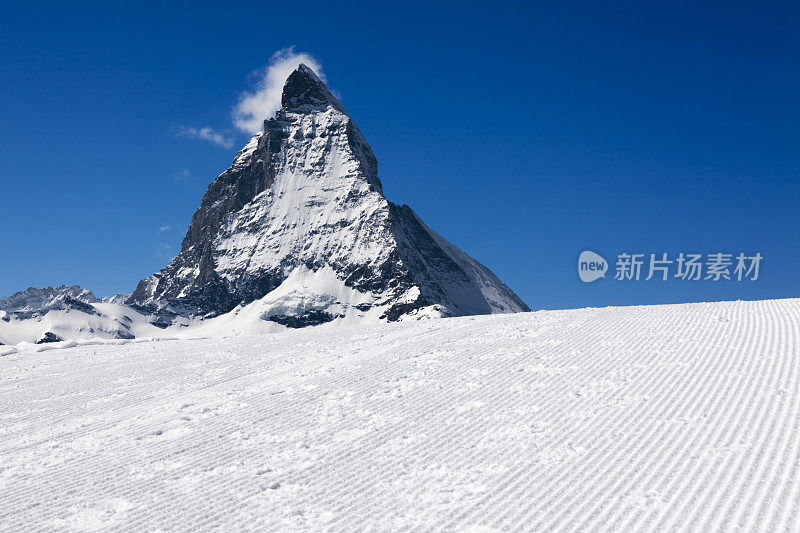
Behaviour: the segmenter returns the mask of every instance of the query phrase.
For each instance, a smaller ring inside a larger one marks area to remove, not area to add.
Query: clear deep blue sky
[[[5,4],[0,22],[0,183],[2,194],[0,296],[29,287],[75,282],[103,295],[132,290],[139,279],[161,268],[176,253],[191,216],[211,180],[226,168],[248,136],[231,127],[231,109],[275,51],[291,45],[320,59],[328,80],[374,149],[386,194],[391,201],[409,204],[432,228],[491,268],[534,309],[800,296],[800,3],[607,3],[398,3],[391,5],[321,2],[164,3],[139,5],[106,3],[68,5],[40,3]],[[613,260],[618,252],[761,252],[765,259],[757,282],[579,282],[575,264],[579,251],[589,248]],[[178,128],[209,126],[236,139],[232,149],[174,135]]]

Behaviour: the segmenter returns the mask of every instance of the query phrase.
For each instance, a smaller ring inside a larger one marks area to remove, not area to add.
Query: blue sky
[[[163,267],[175,253],[206,187],[229,163],[249,136],[233,127],[232,109],[276,51],[291,45],[318,58],[330,83],[374,149],[386,195],[395,203],[408,203],[435,230],[491,268],[534,309],[800,296],[800,5],[796,3],[569,3],[360,3],[304,2],[203,4],[190,2],[125,5],[101,3],[6,5],[0,23],[0,142],[3,230],[0,234],[0,296],[31,286],[77,283],[101,295],[132,291],[139,279]],[[582,284],[575,269],[579,252],[594,249],[613,262],[619,252],[760,252],[764,257],[758,281],[615,281],[609,278]],[[180,134],[207,127],[221,135],[217,143]]]

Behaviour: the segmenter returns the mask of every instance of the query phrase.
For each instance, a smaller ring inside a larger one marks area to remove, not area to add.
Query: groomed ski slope
[[[37,353],[13,353],[0,359],[0,527],[5,530],[234,530],[515,530],[797,531],[800,527],[800,299],[554,311],[319,330],[310,329],[264,336],[80,346]]]

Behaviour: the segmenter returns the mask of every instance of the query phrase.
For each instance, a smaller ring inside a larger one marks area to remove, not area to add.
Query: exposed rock
[[[126,300],[130,297],[130,293],[117,293],[116,295],[109,297],[103,297],[99,300],[103,303],[124,304]]]
[[[36,344],[42,344],[49,343],[60,342],[64,340],[63,338],[51,332],[46,332],[40,339],[36,341]]]
[[[278,323],[290,328],[300,328],[317,325],[329,322],[333,320],[337,317],[325,311],[319,310],[312,310],[300,316],[287,315],[282,315],[270,316],[266,319]]]

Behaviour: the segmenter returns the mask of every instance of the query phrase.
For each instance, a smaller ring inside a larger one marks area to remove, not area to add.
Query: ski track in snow
[[[11,353],[0,360],[0,530],[193,530],[214,528],[256,530],[594,530],[800,531],[800,299],[787,300],[553,311],[300,331],[260,336],[79,346],[37,353]]]

